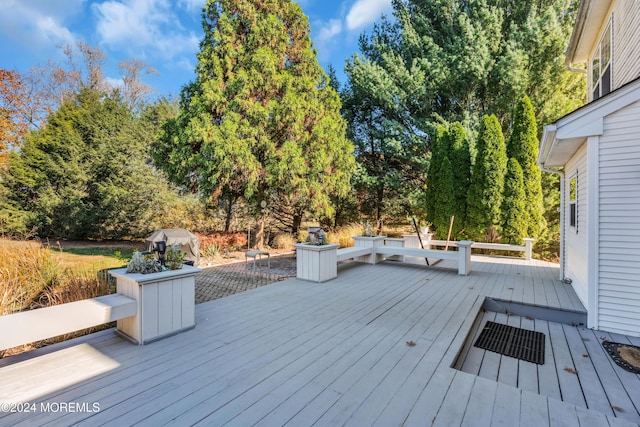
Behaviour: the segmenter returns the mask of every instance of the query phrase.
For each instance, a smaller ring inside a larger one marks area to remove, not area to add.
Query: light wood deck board
[[[516,371],[504,361],[512,358],[501,356],[498,378],[499,382],[513,385],[512,373],[517,372],[517,386],[524,393],[537,393],[536,387],[539,387],[540,395],[554,399],[569,401],[580,406],[608,416],[610,420],[640,423],[640,414],[638,410],[640,399],[640,375],[631,374],[616,365],[601,346],[601,339],[617,340],[629,343],[630,337],[618,336],[574,326],[547,322],[542,320],[531,320],[514,316],[504,319],[504,315],[496,314],[496,321],[515,325],[518,318],[521,328],[534,329],[546,335],[545,364],[537,365],[519,360]],[[489,361],[490,369],[494,368],[491,352],[472,347],[467,357],[474,362],[461,365],[463,371],[472,373],[478,371],[477,361]],[[492,315],[488,312],[484,314],[482,323]],[[575,369],[577,375],[567,371],[563,368]],[[506,377],[502,376],[503,370],[507,370]],[[536,407],[527,410],[542,410]],[[581,414],[584,419],[591,417]]]
[[[474,425],[475,421],[524,423],[530,415],[568,422],[591,419],[610,421],[610,417],[599,418],[587,410],[579,412],[572,405],[538,396],[530,399],[523,397],[528,392],[451,369],[486,295],[493,295],[530,303],[537,296],[552,304],[569,304],[575,309],[577,300],[564,289],[558,292],[557,269],[545,263],[502,258],[472,256],[473,272],[468,277],[457,276],[453,261],[443,261],[436,266],[414,265],[388,262],[373,266],[352,263],[339,266],[338,278],[322,284],[290,280],[196,306],[196,329],[140,348],[104,332],[0,363],[0,401],[4,378],[39,379],[51,391],[34,402],[100,401],[100,413],[0,414],[0,424],[38,424],[67,425],[76,423],[126,425],[138,422],[142,425],[182,424],[279,425],[339,424],[354,425],[424,425],[426,419],[440,425],[461,424]],[[78,382],[53,389],[57,381],[52,372],[62,375],[78,368],[61,358],[60,350],[86,344],[118,366]],[[45,366],[49,355],[58,355],[59,366],[42,375],[36,371]],[[417,343],[413,348],[405,344],[409,339]],[[557,297],[564,290],[566,298]]]

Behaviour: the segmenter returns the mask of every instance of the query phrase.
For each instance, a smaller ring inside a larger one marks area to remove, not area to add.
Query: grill
[[[493,322],[487,321],[474,346],[496,353],[526,361],[538,364],[544,364],[545,346],[545,335],[542,333]]]

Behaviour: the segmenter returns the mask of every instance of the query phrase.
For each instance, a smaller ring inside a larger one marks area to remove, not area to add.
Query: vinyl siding
[[[629,335],[640,336],[640,102],[636,102],[605,118],[604,123],[604,134],[600,137],[599,150],[599,198],[600,202],[599,219],[599,255],[598,320],[600,329]]]
[[[587,164],[587,144],[585,143],[567,164],[565,170],[565,210],[564,221],[566,245],[566,267],[565,276],[571,279],[573,288],[585,307],[588,307],[588,246],[587,223],[588,219]],[[570,204],[569,191],[571,179],[577,176],[577,220],[576,227],[570,226]]]
[[[617,88],[631,81],[640,76],[640,32],[637,31],[640,26],[640,1],[634,0],[620,0],[615,3],[613,10],[614,21],[613,24],[613,81],[612,90]]]

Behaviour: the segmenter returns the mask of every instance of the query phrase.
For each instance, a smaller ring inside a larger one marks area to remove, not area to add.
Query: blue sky
[[[100,47],[108,56],[105,70],[108,78],[115,82],[121,77],[116,64],[123,59],[141,59],[159,72],[159,76],[145,76],[143,80],[156,89],[156,95],[178,95],[181,87],[194,78],[195,57],[202,34],[200,11],[206,0],[0,0],[0,68],[25,72],[35,65],[44,66],[49,59],[59,62],[64,59],[61,49],[55,47],[81,40],[90,45]],[[339,79],[344,82],[343,70],[346,58],[358,51],[357,42],[361,33],[369,31],[382,14],[391,15],[391,0],[297,0],[303,11],[309,18],[312,39],[318,52],[318,60],[325,69],[331,63],[338,72]]]

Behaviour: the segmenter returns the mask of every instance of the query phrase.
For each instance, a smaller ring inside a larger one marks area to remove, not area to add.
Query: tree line
[[[194,206],[189,194],[197,195],[201,207],[220,209],[227,229],[238,205],[263,228],[266,223],[295,233],[306,218],[334,227],[364,217],[379,222],[412,214],[430,221],[438,233],[448,230],[450,216],[455,216],[453,236],[477,239],[496,238],[515,242],[526,236],[550,240],[558,226],[553,211],[559,200],[554,177],[542,175],[535,162],[539,133],[536,123],[550,122],[581,103],[584,81],[564,68],[564,52],[575,16],[576,1],[556,0],[394,1],[393,18],[382,18],[370,35],[361,35],[359,51],[346,62],[347,83],[341,87],[330,67],[328,74],[317,64],[307,18],[293,1],[208,0],[202,12],[204,35],[197,55],[196,79],[184,85],[177,103],[164,99],[148,102],[137,72],[147,65],[129,61],[127,87],[103,88],[95,55],[85,56],[88,71],[69,70],[65,94],[47,110],[43,127],[16,116],[17,106],[2,92],[0,129],[4,170],[0,183],[0,232],[35,229],[40,234],[66,234],[81,237],[138,235],[155,224],[159,207]],[[5,69],[2,84],[17,86]]]

